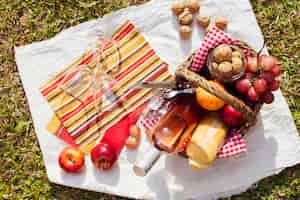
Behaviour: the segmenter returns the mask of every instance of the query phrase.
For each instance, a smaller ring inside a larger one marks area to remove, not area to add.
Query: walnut
[[[179,30],[181,38],[185,40],[190,38],[192,31],[191,27],[187,26],[188,25],[185,25],[181,26]]]
[[[199,14],[196,18],[198,25],[204,28],[207,28],[209,26],[210,22],[210,16],[201,16]]]
[[[232,59],[232,50],[230,46],[226,45],[219,47],[217,47],[213,52],[213,58],[215,62],[219,63],[223,61],[231,61]]]
[[[179,24],[184,25],[188,25],[192,24],[193,18],[192,14],[191,13],[188,9],[185,9],[183,13],[180,14],[178,18]]]
[[[233,68],[231,63],[227,61],[223,61],[225,62],[220,63],[218,67],[218,71],[220,75],[226,78],[230,78],[232,75]]]
[[[172,10],[174,14],[178,16],[180,14],[184,11],[185,5],[184,3],[178,2],[179,3],[174,3],[172,6]]]
[[[188,0],[186,6],[187,4],[187,8],[189,8],[189,10],[193,13],[195,13],[199,11],[200,7],[200,5],[199,0]]]
[[[218,64],[215,62],[213,62],[212,65],[212,69],[215,71],[219,70],[218,69]]]
[[[234,57],[242,59],[242,54],[238,51],[233,51],[232,53],[232,57]]]
[[[224,30],[226,29],[228,24],[228,20],[226,18],[222,17],[217,17],[215,21],[215,24],[219,29]]]
[[[238,57],[232,57],[232,65],[234,74],[238,74],[242,72],[244,68],[242,59]]]

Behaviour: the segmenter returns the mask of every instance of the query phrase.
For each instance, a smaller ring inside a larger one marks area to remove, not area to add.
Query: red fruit
[[[259,95],[258,94],[253,87],[251,87],[248,92],[247,95],[248,99],[253,102],[255,102],[259,100]]]
[[[281,73],[281,70],[279,66],[277,65],[275,65],[272,69],[272,74],[273,72],[274,76],[278,77]]]
[[[265,80],[268,82],[266,83],[272,83],[274,79],[274,74],[271,72],[263,72],[260,77]]]
[[[278,80],[274,80],[273,82],[269,84],[269,88],[271,91],[275,91],[279,89],[280,87],[280,81]]]
[[[85,162],[84,155],[79,149],[72,147],[65,147],[61,152],[59,156],[59,161],[58,159],[59,165],[63,170],[67,172],[74,173],[79,172],[83,167]]]
[[[249,72],[256,73],[258,70],[257,57],[248,57],[247,60],[247,66],[246,71]]]
[[[94,165],[98,168],[104,170],[110,169],[114,163],[116,161],[117,157],[114,151],[111,146],[105,143],[100,143],[92,149],[91,154],[91,159]]]
[[[243,121],[243,117],[242,113],[238,111],[230,105],[226,104],[228,105],[225,105],[221,112],[221,116],[223,121],[227,126],[232,127],[237,127],[241,125]]]
[[[254,83],[254,88],[257,93],[261,94],[265,92],[266,92],[267,88],[267,81],[263,79],[256,79]]]
[[[274,57],[273,56],[261,55],[259,59],[260,66],[265,70],[263,71],[271,71],[274,66],[275,68],[275,66],[277,63],[277,59]]]
[[[262,97],[263,101],[267,104],[271,104],[274,100],[274,94],[273,96],[272,92],[269,91],[265,93]]]
[[[248,79],[241,79],[237,81],[235,85],[237,91],[242,94],[246,94],[252,85],[251,84],[250,80]]]

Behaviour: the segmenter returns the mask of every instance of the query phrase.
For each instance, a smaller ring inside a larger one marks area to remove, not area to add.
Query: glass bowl
[[[224,82],[232,82],[240,78],[245,73],[246,67],[246,57],[242,49],[237,46],[233,45],[221,44],[214,49],[210,51],[208,56],[207,63],[208,68],[210,73],[213,78],[219,81]],[[214,52],[218,49],[223,47],[225,46],[229,46],[232,50],[233,51],[238,51],[242,56],[242,66],[243,66],[242,70],[237,73],[233,73],[230,77],[228,77],[223,74],[222,74],[216,70],[213,66],[214,61],[213,56]]]

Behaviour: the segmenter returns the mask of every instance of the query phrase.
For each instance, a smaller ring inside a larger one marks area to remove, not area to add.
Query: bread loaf
[[[220,147],[223,146],[227,132],[227,128],[218,115],[210,114],[201,119],[197,127],[194,132],[190,142],[187,147],[186,151],[189,158],[194,161],[201,164],[208,165],[212,163],[216,158],[217,153]]]

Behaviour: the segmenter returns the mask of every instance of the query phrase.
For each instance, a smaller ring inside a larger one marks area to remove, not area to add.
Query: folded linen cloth
[[[155,49],[157,53],[169,63],[169,69],[174,71],[176,66],[181,63],[188,54],[190,49],[182,49],[188,42],[180,42],[176,21],[170,10],[173,0],[154,0],[148,4],[137,7],[130,7],[93,21],[86,22],[66,30],[50,40],[15,48],[16,54],[16,60],[31,111],[35,129],[43,155],[48,177],[51,182],[72,187],[124,196],[137,199],[169,199],[173,197],[184,199],[215,199],[229,196],[243,192],[254,183],[263,178],[277,173],[285,168],[300,163],[300,142],[294,122],[287,105],[281,93],[276,91],[274,104],[264,106],[261,112],[259,120],[255,127],[250,129],[246,139],[247,143],[248,155],[232,159],[219,159],[216,164],[205,172],[199,173],[190,169],[182,159],[175,156],[163,156],[155,166],[147,177],[141,178],[134,175],[131,163],[124,159],[110,173],[95,173],[94,167],[91,162],[86,162],[86,170],[76,176],[63,173],[57,164],[57,156],[65,145],[60,140],[53,140],[53,136],[45,133],[45,125],[51,118],[52,113],[43,97],[39,94],[38,87],[46,80],[61,69],[62,64],[66,66],[66,61],[74,59],[95,40],[96,34],[101,27],[119,27],[127,18],[132,21]],[[203,0],[202,5],[202,11],[211,16],[230,16],[230,25],[228,31],[257,48],[264,42],[249,0],[226,0],[222,1],[210,0]],[[201,29],[194,29],[191,46],[192,50],[197,49],[203,39],[202,34],[199,38],[198,31],[202,33]],[[126,158],[134,159],[137,153],[142,156],[142,152],[129,152],[125,151],[121,153]],[[81,43],[81,37],[87,38],[86,42]],[[235,12],[227,12],[232,9]]]
[[[89,153],[94,146],[99,142],[99,138],[117,146],[118,152],[128,135],[128,127],[135,122],[144,105],[152,96],[152,89],[139,89],[132,87],[136,82],[143,81],[162,81],[171,79],[172,77],[168,70],[168,65],[160,59],[148,43],[131,22],[127,21],[113,35],[113,39],[118,42],[119,48],[120,60],[116,59],[115,54],[110,53],[114,51],[113,45],[109,45],[105,48],[104,59],[106,64],[107,74],[112,75],[116,82],[112,85],[112,89],[115,101],[111,101],[101,93],[101,88],[97,96],[104,96],[102,104],[103,109],[99,112],[93,105],[96,100],[94,96],[90,94],[83,95],[80,101],[71,97],[59,86],[70,69],[84,65],[88,65],[93,69],[95,68],[97,59],[95,51],[89,51],[81,58],[66,68],[54,78],[46,82],[40,89],[42,94],[47,100],[54,111],[55,115],[47,126],[48,130],[72,145],[80,147],[84,152]],[[112,73],[116,65],[118,68],[117,72]],[[98,135],[100,130],[102,135]]]

